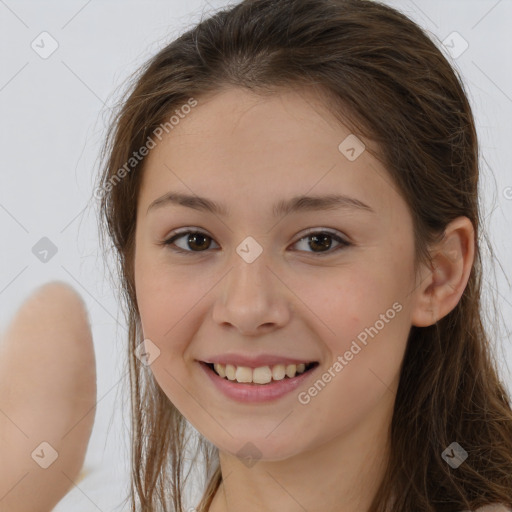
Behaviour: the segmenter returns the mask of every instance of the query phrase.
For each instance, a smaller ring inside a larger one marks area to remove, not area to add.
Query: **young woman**
[[[460,78],[428,35],[403,14],[378,2],[351,0],[246,0],[205,20],[164,48],[141,69],[115,117],[104,152],[105,166],[99,182],[103,220],[116,249],[129,316],[133,409],[133,510],[181,510],[188,423],[198,431],[207,469],[207,486],[197,510],[210,512],[297,511],[362,512],[460,511],[488,505],[512,506],[512,415],[509,396],[498,377],[481,316],[480,219],[478,205],[478,146],[473,115]]]
[[[378,2],[351,0],[248,0],[211,16],[164,48],[141,69],[114,120],[104,153],[106,166],[99,182],[103,220],[117,251],[129,313],[133,408],[133,510],[181,510],[188,423],[199,432],[209,480],[197,510],[215,512],[248,512],[264,510],[358,512],[460,511],[495,504],[512,507],[512,415],[509,396],[499,379],[481,319],[480,220],[478,206],[478,146],[473,116],[460,78],[425,32],[401,13]]]
[[[482,324],[480,243],[483,237],[478,200],[479,151],[473,115],[460,78],[428,35],[404,15],[381,3],[362,0],[246,0],[206,19],[164,48],[142,68],[116,114],[104,148],[105,165],[95,194],[101,201],[102,227],[115,248],[128,318],[133,421],[131,510],[136,511],[184,511],[187,466],[205,464],[205,487],[195,510],[212,512],[301,511],[316,512],[460,512],[464,510],[506,510],[512,506],[512,414],[509,394],[498,376],[490,339]]]

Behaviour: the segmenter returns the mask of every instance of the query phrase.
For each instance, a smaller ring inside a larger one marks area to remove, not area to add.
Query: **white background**
[[[124,79],[165,44],[225,3],[175,0],[156,1],[98,0],[34,1],[0,0],[0,160],[0,231],[2,244],[0,274],[0,326],[4,329],[18,306],[35,287],[55,278],[72,284],[85,298],[91,319],[98,367],[98,401],[96,420],[84,468],[89,474],[57,505],[56,512],[129,510],[118,506],[128,490],[129,407],[124,389],[126,329],[115,292],[111,288],[98,244],[95,205],[89,201],[98,167],[98,150],[105,133],[106,116]],[[510,331],[512,324],[512,292],[506,277],[512,275],[511,241],[512,195],[512,127],[512,34],[512,0],[403,0],[385,3],[400,9],[442,41],[456,30],[470,46],[452,62],[463,76],[475,114],[482,152],[483,212],[496,255],[504,270],[496,263],[496,280],[489,274],[484,285],[496,294],[502,323],[496,341],[501,359],[503,378],[512,391]],[[48,59],[42,59],[30,46],[43,30],[49,32],[60,46]],[[43,237],[48,237],[59,250],[51,260],[44,264],[32,254],[33,246]]]

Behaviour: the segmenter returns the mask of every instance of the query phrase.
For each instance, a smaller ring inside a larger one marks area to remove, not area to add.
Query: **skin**
[[[18,309],[0,341],[0,512],[47,512],[53,509],[63,496],[78,483],[94,421],[96,398],[96,378],[95,359],[91,332],[84,303],[76,291],[65,283],[54,281],[41,286],[30,295]],[[43,467],[50,459],[52,452],[46,445],[38,448],[42,442],[48,443],[59,455],[49,467]]]
[[[411,325],[428,326],[454,309],[466,285],[474,256],[474,237],[471,222],[462,216],[447,226],[445,241],[433,248],[434,266],[422,266],[415,275],[412,217],[383,165],[366,151],[350,162],[337,148],[351,131],[336,121],[310,91],[289,90],[264,98],[240,89],[228,89],[203,99],[148,155],[137,207],[135,274],[137,299],[144,333],[161,351],[150,367],[159,385],[182,414],[218,448],[224,480],[211,505],[210,512],[254,512],[264,510],[324,512],[359,512],[367,509],[383,475],[384,462],[388,454],[388,433],[403,355]],[[289,354],[301,359],[320,361],[320,366],[300,390],[306,390],[345,352],[364,329],[371,326],[397,302],[403,307],[307,405],[298,402],[296,391],[268,404],[241,404],[224,396],[213,387],[197,361],[226,352]],[[352,210],[309,211],[272,218],[272,204],[299,194],[320,195],[335,191],[354,197],[370,206],[375,213]],[[173,204],[146,212],[150,203],[170,190],[203,196],[225,204],[231,215],[223,217]],[[324,253],[307,238],[299,242],[307,228],[335,231],[353,244],[336,252],[337,241]],[[174,242],[188,254],[177,254],[162,243],[178,228],[198,229],[207,235],[206,242],[188,245],[186,235]],[[249,264],[235,250],[248,235],[259,243],[263,253]],[[248,465],[237,454],[249,441],[260,451],[255,464]]]

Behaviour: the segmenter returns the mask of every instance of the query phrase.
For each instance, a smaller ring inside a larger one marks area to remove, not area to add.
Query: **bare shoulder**
[[[480,508],[475,511],[476,512],[512,512],[512,509],[500,504],[496,504],[492,505],[488,505]]]
[[[494,504],[492,505],[487,505],[471,511],[467,510],[461,511],[462,512],[512,512],[512,509],[507,507],[507,506],[500,504]]]

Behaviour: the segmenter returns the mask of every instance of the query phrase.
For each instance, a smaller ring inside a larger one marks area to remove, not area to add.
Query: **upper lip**
[[[203,362],[210,363],[230,364],[234,366],[241,366],[255,368],[265,366],[271,366],[279,364],[296,364],[316,362],[314,359],[300,359],[283,356],[267,354],[261,354],[257,356],[251,356],[240,354],[225,354],[209,357],[202,360]]]

